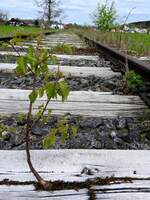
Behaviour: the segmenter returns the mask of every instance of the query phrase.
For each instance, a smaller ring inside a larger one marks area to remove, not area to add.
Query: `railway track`
[[[36,192],[31,184],[23,186],[14,186],[8,187],[5,183],[0,188],[0,200],[7,200],[6,191],[11,200],[18,199],[22,200],[38,198],[43,200],[48,199],[83,199],[116,199],[120,200],[131,199],[150,199],[149,176],[149,170],[150,161],[148,156],[150,147],[149,128],[146,123],[149,119],[145,117],[145,113],[148,109],[148,103],[147,88],[139,94],[146,94],[143,102],[138,94],[130,94],[126,94],[122,85],[122,70],[113,71],[116,66],[112,60],[112,53],[110,61],[100,53],[100,47],[94,43],[95,52],[90,55],[91,49],[88,45],[76,35],[64,33],[58,33],[51,35],[46,35],[43,41],[42,47],[49,49],[59,44],[67,43],[78,49],[82,48],[86,53],[81,55],[80,49],[78,55],[56,55],[61,65],[61,69],[64,73],[71,90],[69,97],[67,102],[62,104],[59,99],[50,103],[49,108],[53,109],[53,114],[52,121],[48,123],[51,126],[61,115],[65,115],[76,123],[78,127],[78,137],[68,141],[63,145],[60,144],[59,139],[56,145],[51,148],[56,149],[77,149],[75,150],[57,150],[45,151],[41,150],[41,140],[47,133],[47,126],[37,125],[33,128],[32,133],[31,149],[37,149],[32,154],[34,162],[38,170],[46,177],[50,177],[54,180],[73,181],[84,181],[89,178],[104,177],[129,177],[134,180],[132,183],[114,184],[107,186],[95,186],[88,189],[86,188],[78,191],[70,190],[65,190],[50,192]],[[20,78],[16,77],[14,71],[16,64],[17,54],[9,48],[9,52],[5,49],[1,49],[0,56],[0,120],[9,127],[13,126],[17,126],[16,133],[12,134],[8,132],[4,134],[4,138],[0,143],[1,154],[0,157],[1,167],[0,182],[5,178],[16,181],[34,181],[24,161],[24,152],[15,150],[22,150],[25,148],[24,143],[24,138],[21,134],[22,127],[19,123],[17,116],[18,113],[27,113],[29,104],[28,97],[31,87],[31,77]],[[38,100],[34,106],[34,111],[36,111],[39,105],[46,100],[44,96],[43,98]],[[149,68],[146,68],[148,71],[144,71],[143,77],[148,85],[148,78]],[[34,45],[34,41],[28,41],[23,44],[24,51],[30,44]],[[49,69],[55,71],[57,67],[49,63]],[[36,160],[37,154],[41,159]],[[98,149],[96,150],[82,150],[84,149]],[[146,151],[133,151],[141,149]],[[93,41],[87,42],[93,45]],[[106,149],[116,149],[109,151]],[[20,53],[24,55],[25,51]],[[38,83],[40,87],[40,79]],[[123,66],[123,59],[121,62]],[[91,173],[88,173],[89,169]]]

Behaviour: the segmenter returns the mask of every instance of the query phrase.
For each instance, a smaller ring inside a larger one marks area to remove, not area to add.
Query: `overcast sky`
[[[92,22],[90,15],[97,6],[98,1],[99,2],[103,2],[106,0],[61,0],[62,4],[61,5],[63,8],[65,12],[66,18],[63,20],[66,22],[74,22],[82,24],[88,24]],[[135,21],[150,20],[150,0],[115,0],[116,5],[118,12],[119,17],[119,21],[122,22],[124,18],[133,7],[134,9],[128,21]],[[5,10],[3,11],[8,11],[10,19],[12,17],[26,18],[27,19],[38,18],[39,14],[38,13],[38,9],[36,5],[34,0],[0,0],[0,9]]]

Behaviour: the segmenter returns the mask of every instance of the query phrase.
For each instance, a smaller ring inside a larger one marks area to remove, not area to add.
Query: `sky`
[[[99,3],[103,3],[107,0],[61,0],[61,6],[64,10],[64,12],[66,17],[64,18],[63,22],[68,23],[76,23],[85,25],[90,24],[92,24],[92,19],[91,14],[96,8],[99,1]],[[129,12],[132,8],[134,8],[128,20],[128,22],[150,20],[150,0],[115,0],[115,4],[118,12],[118,22],[122,23]],[[34,19],[39,17],[39,9],[36,4],[34,0],[0,0],[0,10],[7,11],[9,14],[9,18],[14,17],[22,18],[27,19]]]

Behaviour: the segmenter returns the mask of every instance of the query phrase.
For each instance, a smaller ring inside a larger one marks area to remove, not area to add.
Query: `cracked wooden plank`
[[[34,166],[45,179],[54,181],[59,180],[67,181],[72,182],[74,181],[79,182],[87,180],[89,178],[104,177],[121,177],[141,178],[145,179],[150,177],[150,170],[149,172],[150,164],[150,158],[148,150],[139,151],[133,150],[72,150],[32,150],[31,155]],[[25,151],[13,151],[0,150],[0,172],[0,182],[5,178],[16,181],[35,181],[35,177],[31,174],[26,162],[26,158]],[[87,174],[82,172],[85,167],[89,169],[93,172],[91,176]]]
[[[107,67],[100,67],[102,68],[94,67],[86,67],[68,66],[60,66],[60,70],[64,73],[65,76],[84,77],[94,76],[97,77],[104,79],[108,79],[110,78],[117,77],[121,76],[121,73],[115,72],[112,71],[111,68]],[[0,63],[0,72],[7,73],[13,73],[15,68],[16,68],[16,64],[10,63]],[[54,72],[58,70],[58,66],[56,65],[49,65],[49,70]]]
[[[75,190],[63,190],[50,192],[46,191],[35,191],[34,185],[33,187],[32,185],[26,186],[7,186],[3,185],[5,186],[0,186],[0,200],[9,200],[7,199],[14,200],[33,200],[37,199],[42,200],[88,200],[89,198],[87,192],[89,191],[85,189],[77,191]]]
[[[59,97],[57,102],[56,100],[50,102],[47,109],[52,109],[54,114],[59,115],[63,115],[66,113],[70,113],[76,115],[84,116],[99,117],[105,118],[110,117],[108,118],[120,116],[124,117],[139,116],[145,111],[146,107],[147,108],[143,102],[139,97],[135,96],[125,96],[113,95],[109,93],[87,92],[83,91],[75,92],[71,92],[69,96],[68,101],[63,103],[61,101]],[[12,114],[22,112],[27,114],[29,104],[28,95],[30,94],[31,90],[9,89],[0,89],[1,96],[0,97],[0,114]],[[46,97],[37,100],[33,107],[33,113],[37,112],[39,107],[42,103],[46,102]]]
[[[5,200],[9,199],[14,200],[28,200],[37,199],[44,200],[48,199],[53,200],[89,200],[91,193],[95,194],[95,200],[105,199],[118,200],[149,200],[150,196],[150,179],[149,181],[150,174],[149,170],[150,166],[150,158],[148,150],[141,151],[131,150],[46,150],[48,151],[40,150],[31,150],[31,156],[34,165],[39,172],[45,179],[54,181],[57,180],[62,180],[66,182],[72,182],[74,181],[79,182],[98,177],[100,178],[111,177],[128,177],[136,179],[129,183],[114,184],[99,186],[92,186],[89,193],[89,189],[75,190],[62,190],[50,192],[46,191],[36,191],[32,185],[22,185],[14,186],[0,185],[0,200]],[[0,151],[0,182],[5,178],[10,180],[23,182],[26,181],[35,181],[34,176],[30,172],[26,162],[26,158],[25,151]],[[92,175],[81,173],[85,167],[92,171]],[[138,178],[141,180],[136,180]]]
[[[67,55],[63,54],[65,55],[54,54],[58,59],[62,59],[75,60],[82,60],[93,61],[97,62],[99,60],[99,56],[95,56],[81,55]],[[0,51],[0,55],[7,55],[18,56],[18,53],[17,52],[9,51]],[[27,53],[25,52],[20,52],[19,51],[20,55],[24,55]]]

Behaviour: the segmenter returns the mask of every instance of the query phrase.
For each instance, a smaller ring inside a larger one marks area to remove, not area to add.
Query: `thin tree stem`
[[[34,103],[30,102],[28,114],[27,119],[26,135],[26,150],[25,148],[26,152],[27,162],[29,167],[31,171],[34,175],[37,180],[43,188],[47,188],[49,186],[48,182],[43,179],[36,170],[33,166],[31,159],[30,151],[29,148],[30,144],[29,142],[31,130],[31,123],[30,125],[32,113],[33,104]],[[33,91],[35,88],[36,76],[35,78],[34,76],[33,87]]]

